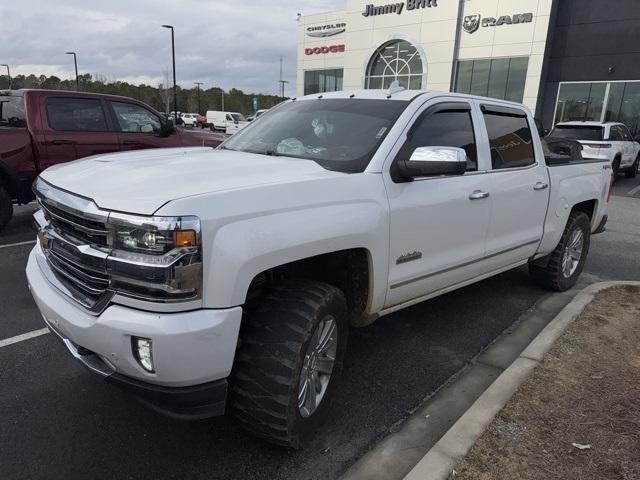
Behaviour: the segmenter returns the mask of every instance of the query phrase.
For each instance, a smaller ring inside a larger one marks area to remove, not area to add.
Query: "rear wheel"
[[[302,439],[313,431],[326,412],[341,372],[348,334],[348,323],[346,301],[342,292],[331,285],[304,280],[283,282],[270,288],[254,308],[250,309],[241,336],[241,343],[234,371],[232,390],[234,413],[243,427],[258,436],[277,444],[298,448]]]
[[[625,171],[625,174],[626,178],[635,178],[637,174],[639,165],[640,163],[640,153],[631,167]]]
[[[565,291],[574,286],[582,271],[589,251],[591,226],[589,218],[585,213],[574,211],[570,215],[561,239],[555,250],[547,258],[529,264],[529,272],[536,283],[553,290],[560,291]]]
[[[11,196],[4,187],[5,186],[0,185],[0,232],[7,225],[12,217],[13,213],[13,204]]]
[[[619,157],[615,157],[612,163],[612,170],[614,175],[618,174],[620,170],[621,158]]]

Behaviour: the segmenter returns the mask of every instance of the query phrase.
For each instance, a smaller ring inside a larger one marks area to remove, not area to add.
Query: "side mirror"
[[[452,175],[461,175],[465,173],[467,165],[467,158],[465,150],[456,147],[436,146],[430,146],[428,147],[419,147],[415,149],[408,160],[399,160],[398,165],[401,175],[408,178],[433,176]]]
[[[171,134],[175,132],[175,127],[172,120],[166,119],[168,120],[161,120],[161,127],[159,135],[161,137],[167,137],[171,135]]]
[[[541,120],[537,118],[534,119],[534,120],[538,133],[540,137],[544,137],[548,135],[549,134],[549,130],[545,128],[544,128],[543,124]]]

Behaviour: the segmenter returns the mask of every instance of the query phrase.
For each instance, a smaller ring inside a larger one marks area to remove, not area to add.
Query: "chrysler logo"
[[[468,33],[473,33],[479,29],[481,16],[478,14],[474,15],[469,15],[464,17],[463,25],[463,29]]]
[[[346,32],[346,23],[338,23],[334,24],[308,27],[307,29],[307,35],[311,37],[317,38],[321,38],[333,36]]]

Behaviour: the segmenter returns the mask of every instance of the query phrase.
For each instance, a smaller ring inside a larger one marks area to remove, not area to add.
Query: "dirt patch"
[[[640,480],[640,287],[615,287],[599,293],[576,321],[567,329],[529,379],[523,384],[450,477],[456,480],[467,479],[480,480],[521,479]]]

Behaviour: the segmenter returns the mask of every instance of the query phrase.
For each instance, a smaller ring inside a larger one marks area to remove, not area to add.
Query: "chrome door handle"
[[[548,183],[541,182],[537,182],[534,186],[533,189],[537,191],[539,190],[543,190],[548,188]]]
[[[489,192],[478,190],[476,190],[470,194],[469,199],[472,200],[477,200],[487,198],[491,195],[490,194]]]

